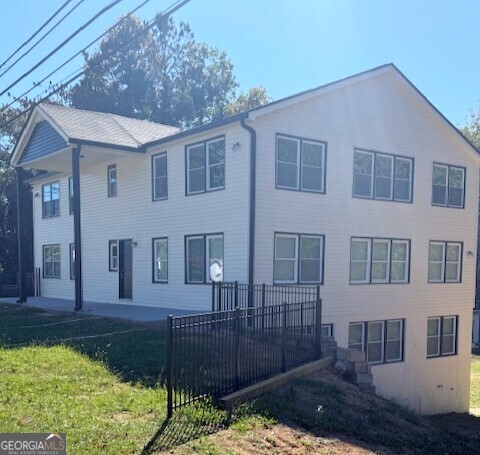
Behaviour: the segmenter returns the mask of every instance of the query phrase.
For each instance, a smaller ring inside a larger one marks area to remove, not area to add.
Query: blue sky
[[[242,90],[255,85],[264,85],[270,96],[277,99],[392,61],[453,123],[460,125],[466,120],[469,109],[477,107],[480,102],[480,70],[478,28],[480,1],[410,0],[395,1],[385,0],[193,0],[174,15],[174,19],[187,21],[198,39],[226,51],[234,65],[234,72]],[[65,0],[18,0],[1,2],[0,57],[1,62],[37,29]],[[125,0],[79,35],[66,47],[12,90],[12,94],[18,95],[101,33],[121,15],[138,5],[141,0]],[[0,80],[1,90],[17,78],[111,0],[84,0],[80,7],[39,47]],[[173,0],[152,0],[138,14],[145,20],[172,4]],[[84,59],[80,58],[51,79],[55,82],[80,67]],[[65,11],[79,1],[73,0]],[[8,101],[5,95],[0,101]]]

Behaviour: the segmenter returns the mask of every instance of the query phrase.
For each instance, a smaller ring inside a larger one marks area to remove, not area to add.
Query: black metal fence
[[[220,311],[231,310],[236,308],[261,307],[276,305],[280,305],[284,303],[297,303],[315,301],[320,292],[320,286],[301,286],[273,285],[259,284],[261,285],[242,284],[235,282],[222,282],[218,283],[212,283],[212,311]]]
[[[321,357],[321,300],[316,293],[316,297],[309,301],[245,308],[193,315],[168,318],[167,361],[168,417],[174,410],[211,396],[215,400],[225,395],[272,376],[317,359]]]

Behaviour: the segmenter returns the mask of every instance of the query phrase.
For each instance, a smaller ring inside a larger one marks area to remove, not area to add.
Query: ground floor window
[[[73,243],[71,243],[70,246],[69,250],[70,252],[70,279],[73,280],[75,279],[75,248]]]
[[[168,283],[168,240],[165,236],[164,238],[153,238],[153,250],[152,254],[153,264],[153,282],[160,283]]]
[[[185,282],[191,284],[211,283],[210,276],[210,268],[213,263],[218,263],[223,269],[224,265],[224,237],[223,233],[218,233],[214,234],[205,234],[185,236],[185,270],[186,268]]]
[[[109,271],[117,271],[118,269],[118,240],[110,240],[109,243]]]
[[[432,317],[428,318],[427,327],[427,357],[435,357],[453,355],[457,353],[456,349],[457,329],[458,316],[443,316],[441,317]]]
[[[322,338],[325,337],[332,337],[334,332],[333,329],[333,324],[322,324],[321,329],[321,334]]]
[[[404,319],[395,319],[393,320],[370,321],[364,322],[355,322],[349,324],[349,335],[348,348],[367,352],[366,353],[367,362],[374,364],[397,362],[403,360],[404,329]]]
[[[60,245],[57,244],[53,245],[43,245],[43,278],[60,278],[61,270],[61,266]]]

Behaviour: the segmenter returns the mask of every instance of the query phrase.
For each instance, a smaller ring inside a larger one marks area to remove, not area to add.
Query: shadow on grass
[[[142,450],[141,454],[146,455],[169,449],[212,434],[224,429],[228,428],[231,422],[227,412],[216,408],[209,402],[205,403],[198,403],[175,413],[172,418],[165,420],[160,428]]]

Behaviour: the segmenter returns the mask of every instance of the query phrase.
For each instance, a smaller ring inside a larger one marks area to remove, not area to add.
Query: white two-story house
[[[339,345],[366,351],[378,392],[422,413],[468,411],[472,312],[474,301],[479,157],[477,151],[395,66],[389,64],[252,110],[221,121],[185,131],[123,117],[44,104],[36,107],[12,155],[13,165],[49,171],[31,182],[33,188],[35,264],[41,271],[40,286],[43,297],[156,306],[189,310],[211,310],[208,266],[214,259],[224,264],[224,280],[248,283],[321,285],[323,316]]]

